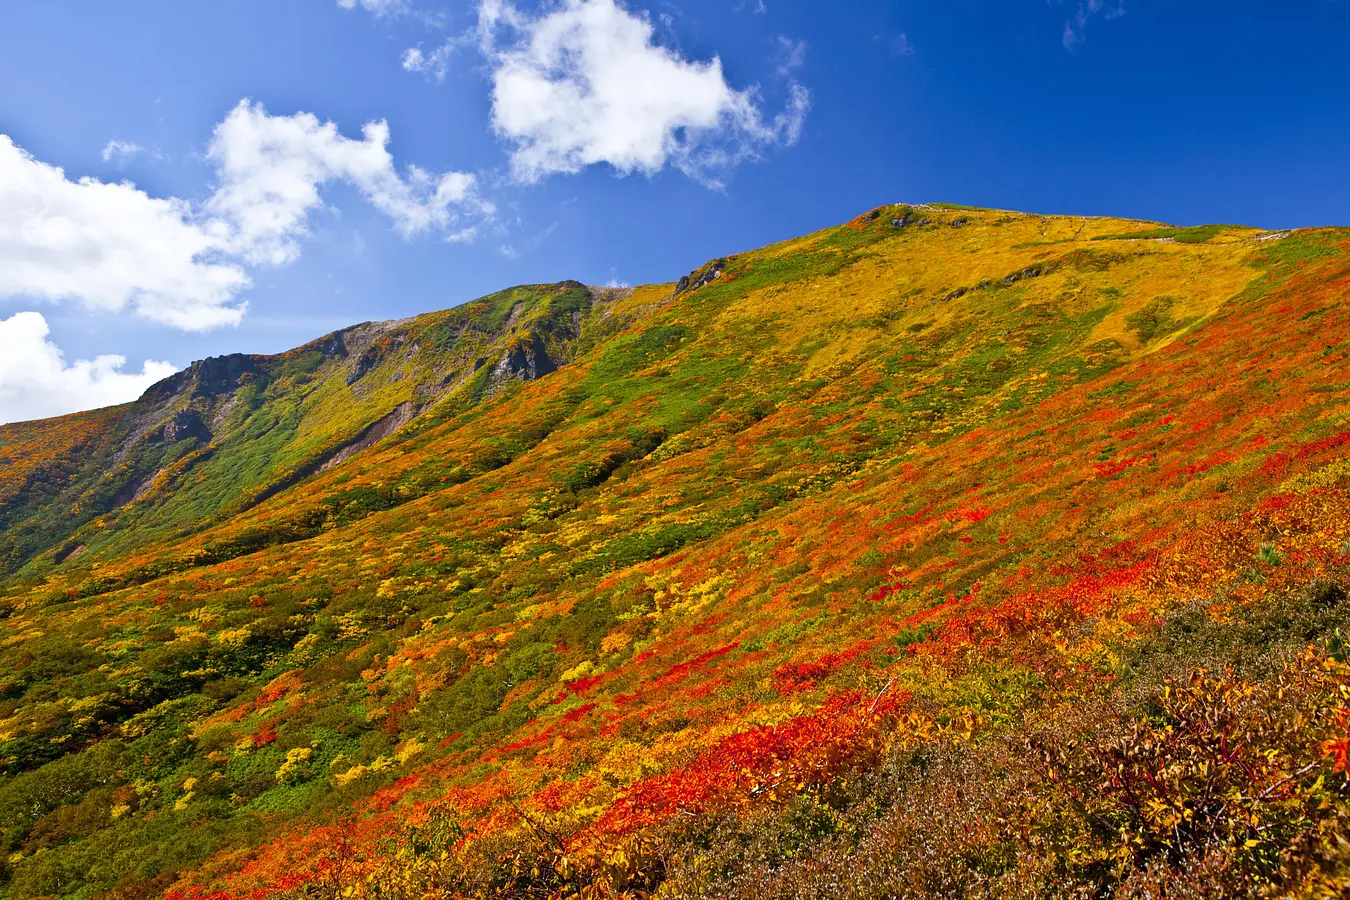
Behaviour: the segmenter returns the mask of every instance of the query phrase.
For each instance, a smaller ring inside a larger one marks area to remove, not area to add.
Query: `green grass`
[[[1100,235],[1092,239],[1097,241],[1114,240],[1171,240],[1178,243],[1195,244],[1207,243],[1231,227],[1226,225],[1208,225],[1182,228],[1174,227],[1166,227],[1124,234]]]

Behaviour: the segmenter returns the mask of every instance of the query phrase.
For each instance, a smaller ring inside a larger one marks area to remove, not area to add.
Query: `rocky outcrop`
[[[204,443],[210,442],[212,435],[211,431],[203,422],[199,414],[194,409],[185,409],[176,413],[165,423],[148,436],[149,443],[174,443],[188,439],[195,438]]]
[[[263,358],[242,354],[233,354],[225,356],[209,358],[192,363],[189,367],[150,387],[142,397],[142,401],[153,404],[160,403],[185,395],[190,399],[217,397],[237,390],[244,378],[260,374],[259,362]]]
[[[520,337],[509,345],[503,353],[492,373],[492,380],[497,383],[509,380],[532,381],[558,370],[558,365],[549,355],[538,333],[529,333]]]
[[[349,354],[345,339],[348,333],[357,330],[352,328],[330,334],[312,342],[308,347],[318,351],[328,360],[345,359]]]
[[[1043,263],[1040,263],[1029,266],[1024,269],[1006,276],[1001,282],[1005,285],[1011,285],[1021,281],[1042,276],[1048,274],[1055,269],[1054,265]]]
[[[898,230],[902,230],[910,227],[919,226],[930,224],[931,219],[911,209],[905,211],[898,217],[892,219],[891,223],[892,227]]]
[[[682,277],[678,283],[675,292],[676,296],[687,291],[696,290],[709,284],[721,277],[724,273],[727,265],[727,259],[718,259],[701,269]]]
[[[380,363],[386,349],[378,342],[372,344],[361,353],[352,369],[344,380],[349,387],[362,379]]]
[[[404,402],[388,414],[371,425],[354,440],[336,451],[332,455],[317,466],[317,471],[325,471],[334,467],[400,429],[416,417],[421,410],[411,402]]]
[[[986,290],[1000,286],[1011,286],[1025,280],[1041,277],[1050,274],[1059,268],[1059,263],[1055,262],[1037,263],[1010,274],[999,280],[985,279],[973,287],[965,287],[959,288],[943,296],[940,301],[947,302],[957,299],[978,290]]]

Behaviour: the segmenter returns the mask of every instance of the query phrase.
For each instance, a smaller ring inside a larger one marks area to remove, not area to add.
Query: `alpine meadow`
[[[516,287],[445,312],[345,329],[279,356],[227,356],[200,361],[123,406],[0,428],[4,640],[0,650],[0,829],[5,897],[398,898],[1215,897],[1337,897],[1350,887],[1350,664],[1345,646],[1350,565],[1350,230],[1199,227],[921,205],[880,207],[834,229],[710,262],[678,282],[624,289],[568,283]]]

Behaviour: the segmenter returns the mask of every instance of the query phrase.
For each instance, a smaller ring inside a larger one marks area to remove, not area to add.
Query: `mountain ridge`
[[[215,450],[215,432],[230,429],[230,416],[238,411],[241,394],[254,395],[276,380],[297,377],[287,369],[310,369],[299,378],[320,382],[339,377],[357,398],[374,382],[412,376],[415,386],[379,403],[354,425],[323,438],[289,472],[265,474],[251,497],[233,505],[236,512],[352,455],[423,412],[465,390],[492,393],[509,380],[529,380],[556,367],[551,351],[565,361],[568,342],[579,336],[568,331],[580,328],[579,310],[569,310],[567,323],[532,314],[521,321],[525,307],[551,295],[585,294],[585,305],[609,303],[621,293],[565,281],[554,285],[520,286],[460,307],[402,319],[361,323],[327,334],[282,354],[230,354],[198,361],[147,389],[139,400],[121,406],[116,447],[109,447],[108,471],[150,448],[174,445],[166,458],[137,466],[138,479],[123,482],[93,514],[107,514],[142,499],[165,475],[183,476],[188,466],[202,462]],[[407,365],[423,350],[419,340],[444,328],[447,318],[486,304],[490,318],[482,323],[467,317],[449,337],[452,343],[429,366]],[[92,411],[54,419],[54,427],[82,422],[84,416],[105,419],[119,413]],[[31,431],[42,427],[41,421],[2,425],[0,429]],[[482,367],[488,366],[487,380],[471,384]],[[399,353],[404,365],[392,375],[378,371],[383,366],[400,367]],[[490,307],[510,299],[506,313]]]

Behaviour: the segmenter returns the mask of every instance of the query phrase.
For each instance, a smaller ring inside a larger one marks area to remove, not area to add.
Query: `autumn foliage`
[[[121,409],[0,429],[0,615],[0,828],[5,896],[242,898],[959,897],[1336,897],[1350,884],[1350,676],[1342,644],[1350,563],[1350,232],[1215,228],[1182,234],[1145,223],[931,207],[885,207],[843,226],[721,261],[719,278],[617,291],[565,284],[517,288],[447,313],[341,332],[283,356],[211,364]]]

